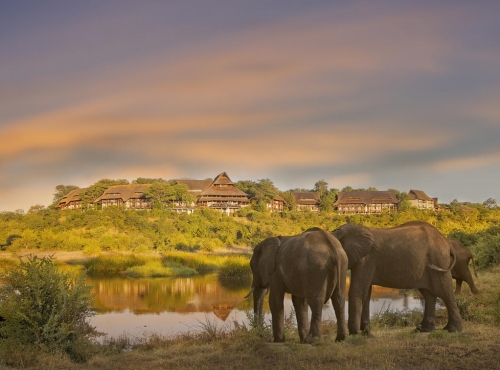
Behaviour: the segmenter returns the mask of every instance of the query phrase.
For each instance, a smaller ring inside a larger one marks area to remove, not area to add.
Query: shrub
[[[471,248],[473,253],[475,257],[475,261],[478,267],[482,268],[486,268],[491,266],[500,264],[500,233],[496,234],[485,233],[485,234],[481,236],[477,244]]]
[[[374,313],[371,319],[371,326],[376,327],[383,328],[406,327],[410,326],[417,327],[422,319],[422,313],[418,310],[405,311],[392,308],[390,304],[382,307],[379,312]]]
[[[0,277],[0,313],[4,320],[0,326],[0,357],[8,360],[17,357],[16,353],[20,348],[53,353],[60,352],[67,352],[73,360],[83,361],[88,358],[88,349],[91,344],[91,340],[99,335],[86,320],[93,315],[91,287],[85,284],[85,275],[76,276],[70,273],[60,272],[50,258],[40,258],[29,256],[26,261],[22,260],[17,268],[8,269]]]
[[[251,271],[249,262],[249,258],[242,256],[228,258],[220,267],[218,274],[219,279],[247,279],[251,276]]]

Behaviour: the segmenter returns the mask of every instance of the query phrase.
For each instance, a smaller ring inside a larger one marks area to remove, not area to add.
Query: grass
[[[72,264],[83,265],[88,271],[89,275],[97,276],[110,275],[121,273],[133,278],[146,277],[189,276],[197,273],[201,273],[219,270],[221,278],[248,278],[251,272],[249,265],[249,256],[234,254],[215,254],[195,253],[179,251],[168,251],[161,256],[155,255],[127,254],[119,253],[111,255],[103,255],[82,260],[72,261]]]
[[[379,312],[373,313],[371,318],[370,325],[372,329],[382,329],[402,327],[411,327],[415,328],[419,325],[423,317],[423,313],[419,310],[414,309],[409,311],[397,309],[392,308],[390,304],[381,308]]]
[[[111,340],[102,345],[98,353],[85,364],[72,363],[63,356],[42,357],[25,368],[59,369],[99,369],[106,370],[167,368],[172,369],[265,369],[269,368],[284,369],[386,369],[496,369],[500,361],[500,344],[498,340],[498,327],[466,322],[463,333],[451,333],[436,331],[429,335],[413,333],[406,328],[400,328],[376,331],[377,338],[371,339],[361,336],[350,336],[346,341],[339,343],[334,342],[335,324],[326,321],[321,330],[328,335],[315,345],[300,345],[296,336],[288,337],[286,344],[270,344],[267,338],[262,338],[244,326],[233,330],[222,330],[209,323],[206,330],[193,334],[171,337],[154,335],[149,337],[135,338],[129,336]],[[0,365],[0,369],[8,369]]]
[[[85,260],[73,261],[74,264],[82,264],[88,271],[89,275],[110,275],[120,273],[126,271],[126,270],[135,266],[141,266],[154,259],[154,257],[130,254],[116,254],[112,255],[105,255],[91,258]]]
[[[135,278],[142,277],[157,277],[180,276],[187,276],[194,275],[198,273],[195,269],[190,268],[174,262],[164,261],[158,259],[156,260],[149,260],[143,265],[130,267],[125,271],[125,275]]]
[[[229,264],[238,265],[247,265],[249,270],[249,263],[250,257],[245,255],[231,254],[216,254],[194,253],[178,251],[172,251],[163,253],[163,260],[177,262],[187,267],[193,268],[200,272],[204,272],[217,270]]]

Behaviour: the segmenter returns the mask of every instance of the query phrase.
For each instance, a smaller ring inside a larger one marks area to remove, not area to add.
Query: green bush
[[[4,319],[0,326],[0,358],[13,363],[18,356],[17,352],[22,348],[24,352],[31,350],[53,353],[60,352],[66,352],[73,360],[84,361],[89,357],[88,349],[92,344],[92,339],[99,335],[94,328],[86,320],[93,315],[91,287],[86,286],[84,273],[79,276],[59,271],[51,258],[39,258],[30,256],[25,260],[21,260],[17,268],[8,269],[0,275],[0,314]]]
[[[494,234],[486,233],[480,237],[476,245],[473,246],[472,251],[475,258],[475,262],[479,268],[486,268],[491,266],[500,264],[500,233]]]

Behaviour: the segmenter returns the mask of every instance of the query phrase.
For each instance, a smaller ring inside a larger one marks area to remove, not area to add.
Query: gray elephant
[[[284,293],[291,293],[293,305],[295,309],[300,342],[311,342],[322,336],[320,329],[323,305],[331,298],[337,321],[337,341],[343,340],[348,334],[345,316],[345,295],[347,264],[347,257],[339,241],[328,232],[315,228],[296,236],[283,236],[267,238],[255,247],[250,263],[253,275],[252,289],[248,296],[253,292],[255,318],[261,323],[263,319],[263,307],[264,297],[269,289],[269,303],[271,311],[274,342],[281,342],[285,341],[284,332]],[[308,305],[311,309],[311,323],[309,328],[308,313]]]
[[[353,224],[346,224],[331,232],[341,243],[348,257],[348,264],[351,271],[351,279],[349,293],[349,311],[348,326],[350,335],[362,333],[370,335],[370,316],[369,305],[372,285],[376,285],[399,289],[411,289],[418,288],[425,300],[424,317],[418,329],[422,331],[432,331],[435,327],[435,306],[437,296],[442,299],[448,311],[448,322],[445,329],[451,332],[462,330],[462,322],[454,295],[451,272],[455,259],[452,248],[438,230],[428,223],[417,221],[391,228],[370,228]]]
[[[469,269],[469,263],[472,259],[472,264],[474,271],[474,275],[477,277],[473,256],[471,252],[458,240],[453,238],[447,238],[448,241],[452,247],[454,252],[456,256],[456,263],[452,270],[451,269],[452,276],[456,281],[456,285],[455,294],[460,294],[461,290],[462,282],[465,281],[469,286],[473,294],[479,294],[479,292],[475,285],[473,280],[472,275]]]

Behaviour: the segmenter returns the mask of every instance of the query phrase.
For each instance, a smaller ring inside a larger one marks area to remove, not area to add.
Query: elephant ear
[[[340,242],[348,258],[348,269],[351,269],[351,267],[368,254],[369,254],[373,246],[374,238],[370,230],[362,226],[354,224],[346,224],[336,229],[332,233]]]
[[[250,262],[253,274],[253,287],[268,287],[270,276],[274,271],[276,267],[276,259],[279,247],[281,244],[280,238],[276,237],[272,237],[266,239],[257,245],[254,250],[254,253]]]

